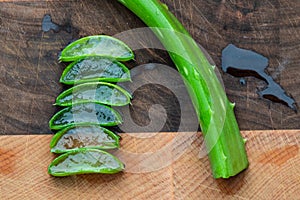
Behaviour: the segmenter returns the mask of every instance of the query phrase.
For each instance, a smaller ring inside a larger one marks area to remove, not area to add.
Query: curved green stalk
[[[169,12],[166,5],[157,0],[118,0],[134,13],[150,27],[165,47],[183,78],[197,113],[201,128],[204,136],[206,147],[210,161],[213,175],[216,178],[227,178],[235,175],[248,167],[248,162],[243,138],[241,136],[233,110],[234,104],[230,103],[214,71],[214,67],[208,61],[206,57],[197,44],[186,30],[173,14]]]

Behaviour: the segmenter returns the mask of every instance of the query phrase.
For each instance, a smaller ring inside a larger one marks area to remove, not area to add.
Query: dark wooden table
[[[107,0],[63,1],[27,1],[1,2],[0,11],[0,56],[1,60],[0,71],[0,111],[0,134],[7,134],[50,133],[48,126],[48,120],[57,110],[52,104],[58,94],[62,91],[63,87],[58,81],[64,66],[56,61],[59,51],[72,40],[89,35],[101,34],[114,35],[132,29],[145,26],[140,20],[116,1]],[[266,71],[299,103],[300,99],[299,79],[300,47],[300,4],[298,0],[244,1],[227,1],[179,0],[175,1],[165,0],[170,9],[186,27],[197,42],[205,48],[219,67],[221,62],[221,50],[230,43],[242,48],[253,50],[269,58],[269,66]],[[222,78],[224,82],[229,99],[236,103],[236,114],[241,130],[276,129],[300,129],[300,114],[296,113],[284,105],[260,98],[256,92],[266,86],[265,82],[252,77],[246,77],[246,85],[241,85],[238,78],[222,73]],[[166,52],[153,49],[136,50],[136,61],[129,63],[130,67],[151,62],[173,65]],[[142,90],[156,99],[162,98],[166,105],[172,105],[166,107],[169,113],[178,113],[172,95],[166,95],[163,91],[157,92],[149,87]],[[137,122],[149,115],[139,103],[146,101],[151,105],[151,98],[147,99],[139,98],[142,94],[141,90],[137,95],[134,102]],[[45,14],[51,15],[53,22],[63,27],[57,32],[51,30],[45,33],[42,29],[42,21]],[[175,114],[163,131],[174,131],[179,116]]]

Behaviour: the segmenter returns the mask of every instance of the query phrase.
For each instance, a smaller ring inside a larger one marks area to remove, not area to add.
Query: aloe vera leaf
[[[202,51],[184,27],[168,9],[166,5],[157,0],[117,0],[138,16],[144,23],[150,27],[168,51],[171,58],[175,64],[184,81],[191,98],[197,114],[204,138],[210,161],[213,176],[216,178],[227,178],[235,175],[248,167],[248,161],[244,141],[240,133],[238,125],[233,111],[234,105],[228,99],[225,92],[220,83],[214,71],[214,67],[210,64]]]
[[[126,66],[118,61],[106,58],[95,56],[93,57],[88,57],[73,62],[67,66],[65,70],[64,70],[60,79],[60,82],[65,84],[70,85],[88,82],[102,81],[109,82],[122,82],[131,80],[130,76],[130,72]]]
[[[98,126],[93,125],[85,126],[78,126],[74,125],[65,128],[57,132],[52,138],[50,143],[51,153],[64,153],[70,151],[74,149],[83,148],[106,149],[112,149],[119,148],[119,139],[121,138],[109,130],[105,128]]]
[[[58,112],[50,119],[49,123],[49,127],[54,130],[58,130],[72,125],[91,125],[112,126],[119,125],[122,121],[121,117],[119,113],[113,109],[107,106],[101,104],[95,103],[78,103],[80,104],[75,104],[71,107],[67,107],[63,109]]]
[[[115,38],[105,35],[96,35],[92,36],[88,36],[80,39],[73,42],[63,49],[58,60],[67,62],[74,61],[84,58],[92,56],[98,56],[110,58],[115,59],[119,61],[127,61],[133,59],[134,55],[132,51],[126,44],[119,40]]]
[[[110,83],[100,82],[92,82],[90,83],[86,83],[78,85],[68,89],[63,92],[57,97],[55,105],[64,106],[71,106],[78,103],[98,103],[113,106],[123,106],[129,104],[131,96],[128,92],[119,86]]]
[[[124,169],[124,165],[119,159],[112,155],[104,151],[96,149],[80,148],[82,149],[77,149],[73,150],[61,155],[55,159],[51,162],[48,168],[48,173],[53,176],[58,176],[58,177],[74,175],[83,174],[95,173],[112,174],[120,172]]]

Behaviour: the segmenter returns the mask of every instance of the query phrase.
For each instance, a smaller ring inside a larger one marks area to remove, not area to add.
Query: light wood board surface
[[[173,150],[156,161],[158,167],[166,165],[165,161],[178,155],[178,149],[188,142],[193,141],[186,149],[178,159],[174,159],[169,165],[156,171],[135,173],[129,171],[114,175],[84,175],[61,178],[55,178],[47,175],[47,166],[55,156],[49,152],[49,143],[52,135],[0,136],[0,199],[167,199],[290,199],[300,199],[300,174],[299,170],[300,162],[300,130],[284,130],[282,131],[245,131],[241,133],[249,140],[246,145],[250,163],[249,168],[237,176],[228,180],[216,180],[212,178],[207,157],[199,158],[200,147],[202,142],[202,137],[200,133],[193,135],[189,133],[161,133],[144,138],[137,138],[137,135],[127,134],[122,134],[122,147],[120,151],[124,151],[137,153],[135,157],[130,158],[131,163],[139,164],[139,155],[146,152],[156,153],[178,137],[185,139],[180,143],[174,143]],[[125,154],[122,159],[128,159]]]
[[[22,1],[16,0],[7,2],[0,0],[0,102],[0,135],[11,134],[33,134],[50,133],[48,121],[57,110],[53,105],[56,97],[66,88],[58,82],[65,65],[57,61],[58,54],[70,42],[84,36],[100,34],[114,35],[146,26],[136,16],[115,0],[30,0]],[[300,58],[300,0],[270,0],[266,1],[250,0],[236,0],[232,1],[218,0],[162,0],[183,24],[191,34],[195,41],[203,46],[211,56],[220,70],[221,66],[221,52],[227,45],[231,43],[241,48],[252,50],[263,55],[269,59],[269,66],[266,70],[285,90],[299,105],[300,99],[300,72],[299,68]],[[300,129],[300,112],[296,113],[285,105],[260,98],[257,92],[266,87],[266,82],[253,77],[246,77],[246,86],[239,83],[240,78],[221,72],[227,95],[231,101],[236,103],[236,114],[241,130],[263,130]],[[134,120],[139,124],[145,125],[149,122],[148,113],[149,105],[160,104],[167,110],[168,120],[163,130],[165,132],[177,131],[180,115],[180,110],[172,91],[166,88],[155,88],[150,84],[135,91],[133,103],[134,109]],[[125,64],[130,68],[134,68],[142,64],[151,63],[160,63],[175,68],[167,53],[158,49],[141,49],[135,51],[135,61]],[[43,31],[42,24],[45,15],[50,15],[53,22],[63,28],[59,31]],[[145,44],[138,40],[135,42]]]

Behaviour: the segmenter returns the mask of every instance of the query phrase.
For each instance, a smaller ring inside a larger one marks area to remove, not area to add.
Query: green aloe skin
[[[214,67],[210,64],[202,51],[184,27],[168,9],[166,5],[157,0],[117,0],[129,9],[141,19],[146,25],[150,27],[168,51],[170,56],[183,78],[197,113],[204,138],[214,178],[227,178],[234,176],[248,167],[248,161],[245,146],[245,141],[242,137],[233,111],[234,105],[228,99],[225,92],[214,71]]]

